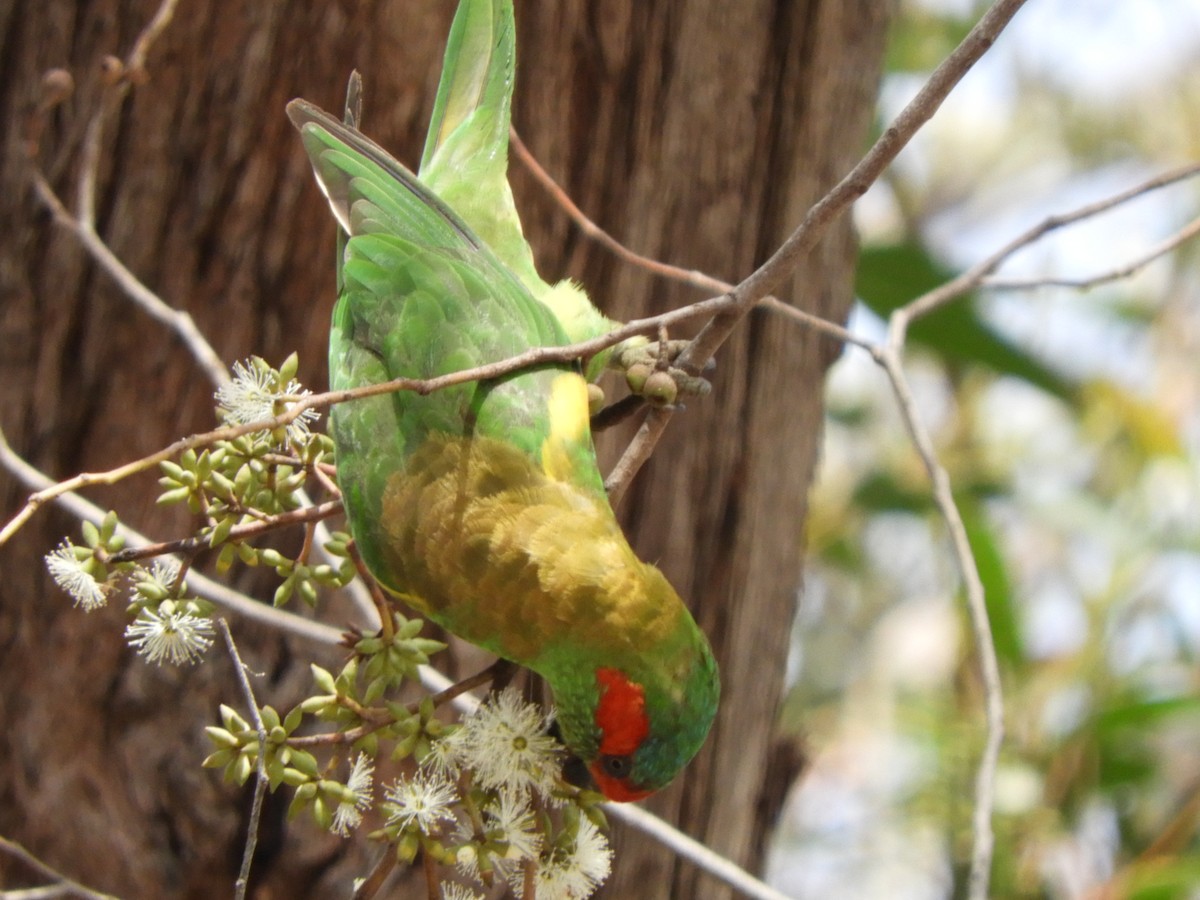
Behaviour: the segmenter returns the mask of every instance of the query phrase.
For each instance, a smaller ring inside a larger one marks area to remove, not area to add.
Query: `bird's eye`
[[[603,755],[600,760],[602,769],[606,775],[615,778],[622,779],[628,776],[632,768],[632,758],[627,755]]]

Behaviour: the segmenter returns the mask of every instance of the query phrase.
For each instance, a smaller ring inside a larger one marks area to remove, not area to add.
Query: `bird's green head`
[[[681,602],[676,628],[652,649],[590,655],[587,666],[580,666],[571,682],[575,689],[564,695],[556,688],[560,731],[566,744],[586,769],[592,783],[609,799],[620,802],[639,800],[667,785],[699,750],[709,731],[718,706],[719,682],[717,667],[708,642]],[[648,567],[658,579],[663,577],[656,569]],[[674,594],[663,578],[661,583]]]

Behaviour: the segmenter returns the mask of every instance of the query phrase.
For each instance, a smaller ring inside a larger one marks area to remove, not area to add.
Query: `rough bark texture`
[[[516,121],[534,152],[599,223],[640,251],[736,281],[764,259],[815,198],[851,165],[862,144],[874,95],[888,6],[875,0],[749,0],[743,3],[521,0]],[[305,383],[320,389],[332,285],[332,227],[282,108],[295,95],[337,109],[348,69],[358,66],[367,84],[366,130],[405,160],[417,159],[453,4],[444,0],[306,3],[271,0],[185,0],[148,59],[149,82],[133,90],[106,135],[98,192],[98,230],[115,252],[168,303],[189,310],[226,360],[300,352]],[[43,512],[0,556],[0,832],[89,886],[131,897],[228,896],[241,848],[245,799],[198,765],[206,750],[201,731],[221,701],[239,702],[229,667],[218,653],[206,667],[183,672],[145,667],[123,647],[119,609],[85,616],[48,582],[39,558],[75,526],[57,512]],[[805,500],[820,440],[822,374],[838,348],[777,319],[755,313],[721,353],[712,394],[679,415],[625,503],[624,518],[642,555],[657,560],[694,607],[722,662],[725,697],[712,738],[685,778],[650,804],[719,851],[754,867],[771,824],[762,814],[787,787],[786,776],[765,781],[800,569]],[[157,5],[149,0],[0,3],[0,109],[4,160],[0,179],[0,424],[16,449],[52,476],[108,468],[211,424],[211,387],[180,345],[129,303],[36,202],[24,154],[43,71],[60,66],[73,72],[77,91],[46,119],[34,156],[57,191],[71,199],[84,129],[98,99],[100,58],[124,54]],[[573,274],[617,319],[664,310],[696,296],[623,267],[580,237],[519,171],[515,188],[546,275]],[[303,824],[284,827],[281,804],[271,805],[256,866],[255,897],[340,896],[371,855]],[[647,841],[621,834],[611,897],[720,897],[727,892]],[[851,298],[852,236],[843,221],[798,272],[788,300],[833,319],[844,317]],[[263,701],[286,707],[307,687],[306,647],[245,627],[238,632]],[[152,478],[90,496],[153,534],[175,534],[183,522],[152,504]],[[0,472],[0,509],[10,515],[26,492]],[[24,868],[0,857],[0,885],[30,884]],[[605,456],[613,459],[619,439],[604,439]]]

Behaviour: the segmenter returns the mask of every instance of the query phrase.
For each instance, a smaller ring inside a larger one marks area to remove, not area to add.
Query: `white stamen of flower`
[[[612,854],[606,836],[587,818],[581,820],[574,850],[567,853],[557,850],[549,858],[540,860],[535,876],[535,894],[538,900],[583,900],[591,895],[610,875]],[[502,866],[501,870],[513,891],[520,898],[524,896],[524,871],[522,866]]]
[[[420,771],[412,777],[398,779],[386,792],[385,810],[389,825],[397,825],[405,829],[412,827],[427,835],[441,822],[455,822],[451,807],[457,799],[457,793],[453,784],[438,774],[427,771]]]
[[[194,664],[212,646],[213,622],[209,619],[174,610],[174,605],[168,601],[157,609],[144,609],[139,612],[137,619],[126,628],[125,635],[129,645],[149,661],[161,665],[164,660],[174,665]]]
[[[151,565],[149,572],[150,577],[165,590],[170,591],[174,589],[182,566],[178,560],[170,556],[156,557]]]
[[[459,747],[463,738],[463,729],[459,728],[431,742],[429,754],[422,760],[422,767],[438,774],[450,780],[455,779],[461,770],[460,762],[461,756]]]
[[[467,842],[471,840],[471,830],[469,825],[460,829],[453,839],[454,844],[462,843],[455,852],[455,867],[462,875],[473,880],[480,880],[479,851],[475,845]]]
[[[571,862],[581,878],[589,882],[588,893],[592,892],[606,880],[611,871],[612,851],[606,836],[591,820],[585,818],[581,820],[574,853]]]
[[[76,549],[69,539],[64,539],[56,549],[45,556],[45,563],[51,576],[58,586],[72,597],[76,605],[89,612],[104,606],[107,601],[107,589],[83,567],[83,562],[76,556]]]
[[[236,362],[233,367],[233,380],[221,386],[214,395],[218,403],[218,415],[226,424],[237,425],[270,419],[285,410],[276,406],[287,397],[289,403],[311,394],[293,378],[282,390],[275,389],[271,371],[268,366],[251,362]],[[304,439],[309,433],[309,423],[320,417],[316,410],[306,409],[287,426],[288,439],[294,442]]]
[[[484,900],[483,896],[463,885],[455,883],[444,883],[441,888],[441,894],[442,900]]]
[[[537,706],[524,702],[516,690],[509,688],[496,697],[481,705],[456,733],[457,753],[464,767],[472,770],[479,785],[487,790],[493,788],[520,792],[529,789],[547,796],[557,783],[560,767],[558,742],[547,733],[547,720]]]
[[[536,857],[541,850],[543,839],[542,833],[538,830],[536,818],[523,792],[502,791],[496,804],[484,809],[486,825],[490,837],[493,830],[499,832],[499,839],[508,845],[504,858],[508,860],[522,860]]]
[[[354,795],[353,802],[342,801],[335,810],[331,827],[332,832],[342,837],[346,837],[362,823],[363,812],[371,806],[371,794],[373,782],[374,764],[366,754],[360,753],[353,764],[346,786]]]

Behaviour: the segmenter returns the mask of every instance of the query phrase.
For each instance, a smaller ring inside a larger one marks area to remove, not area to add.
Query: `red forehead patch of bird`
[[[621,671],[610,668],[599,668],[596,676],[600,686],[600,696],[595,715],[595,721],[602,733],[600,754],[622,756],[634,753],[649,732],[649,721],[645,711],[645,700],[643,688],[627,679]]]

